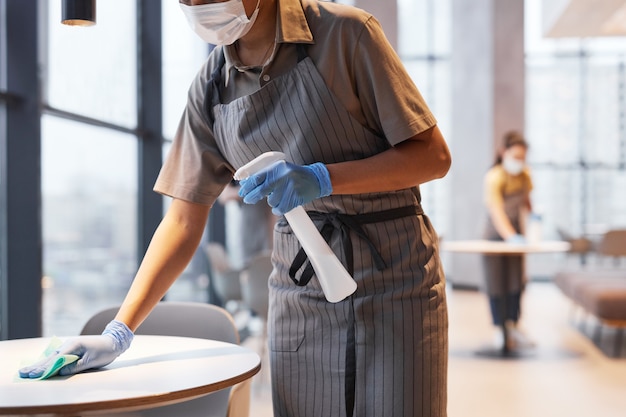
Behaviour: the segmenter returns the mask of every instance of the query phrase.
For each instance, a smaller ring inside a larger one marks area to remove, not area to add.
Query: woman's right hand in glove
[[[54,361],[61,355],[75,355],[79,357],[77,361],[67,365],[59,370],[59,375],[71,375],[89,369],[99,368],[107,365],[112,362],[120,355],[127,350],[131,343],[134,335],[132,331],[122,322],[113,319],[106,327],[101,335],[87,336],[81,336],[69,339],[60,346],[53,354],[39,362],[29,366],[19,369],[19,375],[23,378],[39,378]]]

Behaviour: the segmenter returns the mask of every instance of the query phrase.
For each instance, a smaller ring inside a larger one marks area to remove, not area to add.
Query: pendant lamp
[[[91,26],[96,24],[96,0],[62,0],[62,23],[66,25],[75,26]]]

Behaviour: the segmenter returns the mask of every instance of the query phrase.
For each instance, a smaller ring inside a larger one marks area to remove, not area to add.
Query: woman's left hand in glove
[[[241,181],[239,194],[247,204],[255,204],[267,196],[268,203],[272,208],[272,212],[276,215],[283,215],[296,207],[312,201],[318,198],[330,195],[332,190],[329,172],[324,164],[319,162],[309,165],[297,165],[284,161],[277,161],[268,167]]]

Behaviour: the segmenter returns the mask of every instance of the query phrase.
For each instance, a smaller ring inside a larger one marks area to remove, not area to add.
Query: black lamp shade
[[[96,0],[62,0],[62,23],[67,25],[76,26],[91,26],[96,24]]]

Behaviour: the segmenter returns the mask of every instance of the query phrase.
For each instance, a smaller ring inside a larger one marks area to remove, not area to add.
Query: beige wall
[[[452,84],[451,147],[453,154],[453,165],[450,173],[453,208],[450,231],[445,236],[450,239],[480,239],[486,215],[483,203],[482,188],[483,176],[492,163],[497,146],[503,133],[510,129],[524,130],[524,47],[523,40],[524,6],[522,0],[452,0],[453,7],[452,62]],[[482,266],[478,255],[459,255],[449,256],[444,254],[446,261],[446,271],[454,284],[478,286],[482,283]]]

